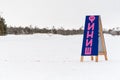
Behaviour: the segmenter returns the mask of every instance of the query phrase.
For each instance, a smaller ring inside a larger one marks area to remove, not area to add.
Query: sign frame
[[[90,15],[90,16],[86,16],[87,19],[87,17],[91,17],[91,16],[94,17],[98,16],[98,23],[97,28],[98,26],[97,30],[98,28],[98,35],[97,33],[98,37],[97,38],[98,40],[96,44],[99,44],[97,45],[98,49],[97,51],[99,52],[95,55],[93,54],[92,56],[92,54],[88,55],[83,55],[83,54],[84,50],[83,52],[84,47],[83,46],[85,45],[84,42],[85,33],[85,29],[84,30],[83,42],[82,49],[80,60],[82,62],[83,62],[84,56],[91,56],[91,60],[93,61],[94,59],[94,55],[95,57],[95,61],[98,62],[98,56],[100,55],[104,55],[105,60],[108,60],[107,55],[106,47],[104,37],[102,28],[102,24],[100,15]],[[87,22],[85,22],[85,27],[86,27]],[[101,41],[101,46],[100,44]],[[100,49],[101,47],[101,51]],[[90,19],[89,18],[89,20],[90,20]],[[87,21],[88,20],[86,20],[86,21]],[[87,24],[87,26],[88,26],[88,25]],[[96,26],[95,25],[95,27],[96,27]],[[93,44],[93,46],[94,46],[94,45]]]

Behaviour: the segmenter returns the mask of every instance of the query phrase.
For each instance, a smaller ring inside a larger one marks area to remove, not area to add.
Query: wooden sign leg
[[[105,60],[108,60],[107,55],[108,54],[104,54]]]
[[[107,54],[105,43],[104,37],[103,33],[102,26],[101,18],[99,18],[99,22],[100,34],[101,39],[102,43],[103,53],[102,55],[104,55],[106,61],[107,59],[108,61]]]
[[[98,56],[96,56],[96,62],[98,62]]]
[[[81,56],[80,61],[81,62],[83,62],[83,58],[85,57]]]
[[[94,57],[92,55],[91,58],[92,62],[94,59]]]

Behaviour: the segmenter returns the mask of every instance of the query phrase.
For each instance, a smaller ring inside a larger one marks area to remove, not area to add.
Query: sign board
[[[82,56],[89,56],[94,55],[98,55],[98,36],[99,26],[98,28],[99,24],[99,21],[98,23],[99,16],[86,16],[85,24],[84,35],[83,39],[82,52]]]
[[[106,52],[105,41],[104,43],[104,38],[103,34],[102,29],[101,19],[100,16],[96,15],[94,16],[86,16],[85,23],[84,34],[83,39],[82,50],[81,54],[82,58],[81,56],[81,61],[83,61],[83,56],[91,56],[92,61],[93,60],[93,56],[97,56],[96,59],[97,62],[98,58],[99,53],[100,54],[105,55],[105,59],[107,60]]]

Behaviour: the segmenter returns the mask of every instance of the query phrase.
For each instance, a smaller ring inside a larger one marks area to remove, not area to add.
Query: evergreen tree
[[[7,29],[7,25],[5,23],[5,19],[1,17],[0,18],[0,35],[5,35],[7,32],[6,33]]]

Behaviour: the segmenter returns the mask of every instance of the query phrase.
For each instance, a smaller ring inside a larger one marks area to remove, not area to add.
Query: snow
[[[99,61],[97,64],[95,61],[91,61],[89,57],[85,57],[85,58],[84,62],[80,62],[80,57],[82,44],[82,40],[83,36],[81,35],[67,36],[48,34],[35,34],[33,35],[14,35],[0,36],[0,80],[120,80],[120,75],[119,77],[120,71],[120,51],[119,47],[120,43],[120,36],[117,36],[105,35],[105,40],[107,49],[108,57],[109,61],[105,61],[103,56],[99,56]]]

